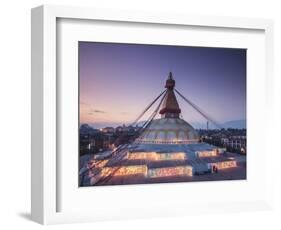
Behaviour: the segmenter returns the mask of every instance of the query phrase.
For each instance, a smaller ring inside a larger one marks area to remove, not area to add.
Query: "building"
[[[159,105],[159,112],[162,118],[156,119],[152,119],[145,128],[140,131],[135,139],[131,144],[122,146],[105,159],[101,157],[102,160],[92,160],[93,170],[87,180],[81,183],[85,185],[125,184],[130,183],[172,182],[179,179],[182,181],[189,181],[200,175],[210,174],[227,169],[237,167],[237,161],[234,155],[228,156],[223,149],[206,143],[201,142],[197,131],[187,122],[179,117],[181,112],[174,90],[175,82],[171,72],[165,84],[166,91]]]
[[[116,130],[112,127],[104,127],[106,128],[102,128],[101,131],[104,133],[113,134],[115,131]]]

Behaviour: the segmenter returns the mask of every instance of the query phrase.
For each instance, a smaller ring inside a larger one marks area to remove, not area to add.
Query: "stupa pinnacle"
[[[179,118],[179,114],[181,113],[181,110],[177,101],[174,91],[175,84],[175,80],[173,79],[172,72],[170,72],[168,78],[166,82],[165,88],[167,88],[167,92],[163,102],[162,107],[159,113],[161,114],[163,118]]]

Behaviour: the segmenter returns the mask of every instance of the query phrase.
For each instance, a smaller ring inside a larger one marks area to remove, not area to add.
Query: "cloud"
[[[80,105],[86,106],[90,105],[89,104],[83,101],[80,101]]]
[[[105,111],[96,109],[91,109],[89,113],[107,113]]]
[[[122,115],[128,115],[130,113],[126,112],[121,112]]]

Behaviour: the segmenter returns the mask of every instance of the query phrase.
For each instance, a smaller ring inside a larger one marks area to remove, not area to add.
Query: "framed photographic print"
[[[101,43],[80,41],[78,45],[79,59],[79,99],[80,111],[79,130],[80,186],[115,185],[178,182],[246,179],[246,49],[197,47],[162,45],[149,45],[114,43]],[[183,94],[177,88],[184,90],[196,100],[205,105],[202,109]],[[213,116],[222,117],[217,122],[205,111],[209,111]],[[164,91],[158,93],[160,82]],[[136,111],[142,111],[135,119]],[[174,72],[168,72],[170,67]]]
[[[271,20],[218,17],[204,17],[137,12],[113,11],[57,6],[41,6],[32,10],[32,219],[44,224],[158,216],[184,215],[194,213],[266,209],[271,207],[272,180],[271,175],[269,143],[270,119],[273,102],[271,93],[273,45],[272,36],[273,26]]]

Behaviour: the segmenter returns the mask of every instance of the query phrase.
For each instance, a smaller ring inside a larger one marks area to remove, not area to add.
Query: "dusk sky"
[[[80,123],[87,123],[97,128],[127,124],[133,121],[147,105],[163,91],[166,79],[171,71],[176,82],[176,89],[220,123],[235,120],[246,119],[246,49],[238,49],[172,46],[154,45],[121,44],[86,42],[79,42],[80,107]],[[190,123],[204,123],[207,121],[177,95],[183,118]],[[152,108],[147,115],[153,113]]]

